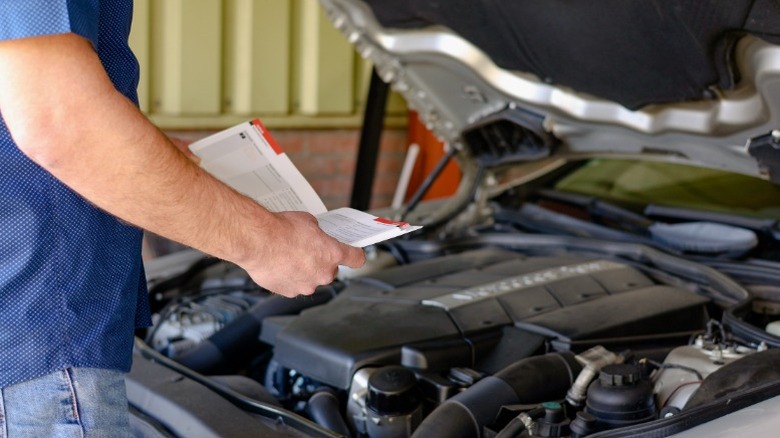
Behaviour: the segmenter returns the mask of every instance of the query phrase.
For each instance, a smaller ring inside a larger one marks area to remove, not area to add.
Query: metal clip
[[[749,139],[745,147],[749,155],[756,159],[760,171],[771,181],[775,183],[780,183],[780,129],[773,129],[770,133]]]

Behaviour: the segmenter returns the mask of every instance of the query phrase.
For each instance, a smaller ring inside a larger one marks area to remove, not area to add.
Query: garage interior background
[[[194,139],[258,116],[331,209],[349,204],[357,148],[371,68],[327,19],[317,0],[136,0],[131,42],[141,67],[139,97],[142,110],[162,129],[173,135]],[[407,128],[409,116],[414,126],[416,119],[408,114],[404,100],[394,93],[390,96],[371,203],[372,208],[390,205],[409,142]],[[417,174],[439,158],[423,152],[419,158]],[[414,136],[420,129],[410,129]]]

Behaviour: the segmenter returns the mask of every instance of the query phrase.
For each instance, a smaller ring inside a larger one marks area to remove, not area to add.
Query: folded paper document
[[[191,144],[189,149],[201,159],[200,166],[220,180],[274,212],[287,211],[306,211],[316,217],[322,230],[339,241],[357,247],[363,247],[414,231],[422,227],[382,218],[350,208],[341,208],[329,211],[308,182],[271,136],[259,120],[255,119],[220,132]]]

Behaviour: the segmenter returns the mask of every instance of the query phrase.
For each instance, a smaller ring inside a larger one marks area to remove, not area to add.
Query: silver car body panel
[[[434,27],[418,30],[395,30],[382,27],[366,4],[359,0],[320,0],[330,19],[364,57],[373,63],[381,77],[406,98],[410,107],[418,112],[428,128],[452,147],[464,150],[462,134],[466,128],[499,111],[520,107],[544,115],[544,127],[562,141],[555,151],[556,156],[569,159],[603,156],[625,157],[641,155],[645,158],[711,167],[756,176],[763,176],[755,159],[747,154],[745,145],[748,139],[765,134],[780,126],[780,97],[780,77],[780,48],[754,37],[745,37],[737,44],[736,61],[743,78],[733,90],[721,92],[719,99],[648,106],[634,112],[621,105],[570,89],[549,84],[532,75],[500,68],[477,47],[446,28]]]
[[[732,413],[677,434],[670,436],[676,438],[699,438],[703,437],[712,438],[753,437],[764,437],[777,436],[780,425],[780,418],[777,414],[780,410],[780,397],[775,397]]]

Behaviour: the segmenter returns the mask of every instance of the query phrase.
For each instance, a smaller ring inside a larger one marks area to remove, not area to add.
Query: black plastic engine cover
[[[506,365],[491,352],[516,350],[512,360],[535,353],[545,339],[561,341],[566,345],[591,339],[618,338],[629,336],[665,338],[665,334],[689,332],[704,328],[708,300],[683,290],[657,284],[633,267],[608,260],[576,256],[530,257],[499,249],[482,249],[386,270],[372,277],[356,280],[329,304],[307,310],[274,332],[273,339],[263,338],[275,345],[274,357],[280,364],[327,384],[346,390],[355,371],[363,366],[399,364],[431,370],[445,370],[452,367],[491,368]]]

